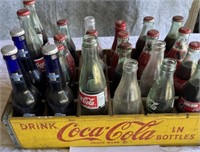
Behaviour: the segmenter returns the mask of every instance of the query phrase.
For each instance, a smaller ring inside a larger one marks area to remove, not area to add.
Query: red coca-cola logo
[[[158,125],[164,121],[159,121],[153,120],[155,121],[146,122],[146,123],[139,121],[129,121],[121,122],[111,127],[112,126],[107,126],[93,127],[95,128],[89,127],[81,128],[78,123],[73,122],[65,125],[65,126],[60,129],[57,135],[58,140],[64,142],[81,141],[79,140],[99,141],[104,140],[111,141],[120,140],[122,141],[130,139],[133,140],[148,140],[154,137],[156,131],[154,127]],[[100,136],[104,136],[102,137],[100,139]]]
[[[37,68],[43,72],[44,70],[45,72],[45,62],[43,57],[39,59],[35,59],[34,61],[36,64]]]
[[[187,100],[182,97],[180,97],[178,101],[178,109],[184,112],[200,112],[200,103],[198,102],[187,101]]]
[[[80,93],[80,99],[81,103],[84,107],[94,109],[94,108],[98,108],[98,105],[97,96],[93,95],[87,95],[81,92]]]

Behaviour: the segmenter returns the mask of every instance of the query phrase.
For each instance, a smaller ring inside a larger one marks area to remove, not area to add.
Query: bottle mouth
[[[91,48],[93,46],[97,46],[97,38],[93,35],[84,35],[83,40],[83,45],[82,43],[83,47],[87,48]]]
[[[138,69],[138,64],[137,60],[133,59],[126,59],[123,66],[123,70],[127,72],[132,72]]]
[[[165,58],[162,63],[162,64],[161,68],[165,71],[175,71],[177,62],[175,59],[169,58]]]
[[[161,52],[164,52],[166,46],[166,42],[161,40],[155,40],[155,42],[152,47],[153,47],[153,50]]]
[[[85,24],[86,23],[91,22],[95,22],[95,18],[92,16],[86,16],[84,19]]]

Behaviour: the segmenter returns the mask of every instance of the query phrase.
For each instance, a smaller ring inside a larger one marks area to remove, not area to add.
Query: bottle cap
[[[84,22],[95,22],[95,18],[92,16],[87,16],[84,18]]]
[[[66,35],[61,33],[58,33],[54,35],[54,41],[65,41],[66,37]]]
[[[179,33],[184,34],[190,34],[191,33],[191,29],[186,27],[183,27],[179,28]]]
[[[35,4],[35,0],[23,0],[23,4],[26,5],[30,5]]]
[[[145,16],[143,20],[145,22],[154,22],[154,17],[150,16]]]
[[[178,22],[183,22],[183,19],[185,19],[181,16],[177,16],[179,15],[175,16],[172,18],[173,21]]]
[[[147,34],[149,37],[159,37],[159,31],[154,29],[152,29],[148,31]]]
[[[18,16],[26,16],[30,15],[30,11],[28,9],[24,8],[17,11],[17,13]]]
[[[116,20],[115,23],[115,27],[118,28],[126,28],[126,22],[123,20]]]
[[[67,19],[61,19],[57,21],[57,25],[59,26],[63,26],[68,24],[68,23]]]
[[[189,48],[190,48],[194,50],[200,50],[200,42],[197,41],[193,41],[189,43]]]
[[[57,46],[54,44],[47,44],[49,45],[44,45],[42,48],[42,53],[45,55],[53,55],[57,53],[58,51]]]
[[[60,44],[56,44],[56,45],[58,49],[58,51],[63,51],[65,49],[64,45]]]
[[[24,35],[25,33],[24,29],[20,28],[14,28],[10,30],[10,35],[13,37],[18,37]]]
[[[3,56],[10,56],[15,54],[19,51],[18,50],[14,45],[7,45],[1,48],[1,52]]]
[[[118,32],[118,35],[116,35],[120,38],[125,38],[129,37],[129,33],[126,31],[122,31]]]
[[[98,34],[97,30],[93,29],[91,29],[87,31],[86,34],[88,35],[92,35],[97,37],[98,35]]]
[[[123,50],[133,49],[132,48],[132,44],[128,42],[124,42],[126,43],[122,42],[118,47]]]

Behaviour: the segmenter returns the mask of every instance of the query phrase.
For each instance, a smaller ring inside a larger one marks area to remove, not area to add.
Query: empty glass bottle
[[[136,114],[140,113],[140,112],[143,107],[141,99],[141,95],[137,79],[137,72],[138,64],[136,60],[132,59],[127,59],[124,63],[123,70],[123,74],[120,82],[118,86],[114,95],[113,102],[113,114]]]
[[[85,29],[85,33],[89,30],[95,30],[96,29],[95,24],[95,18],[92,16],[86,16],[84,19]]]

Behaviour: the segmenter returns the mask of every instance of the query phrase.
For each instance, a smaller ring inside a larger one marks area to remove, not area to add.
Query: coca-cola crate
[[[114,146],[137,145],[160,145],[164,146],[183,145],[200,145],[200,113],[177,113],[177,112],[165,114],[144,114],[144,110],[141,108],[141,114],[123,115],[112,115],[112,99],[109,97],[108,108],[108,114],[104,115],[82,116],[80,110],[80,106],[78,98],[75,101],[77,105],[77,116],[50,116],[28,117],[12,117],[12,106],[10,97],[3,113],[2,120],[15,146],[22,148],[63,148],[73,146]],[[110,50],[103,50],[105,55],[105,62]],[[107,82],[109,90],[110,81],[107,76]],[[80,73],[81,66],[77,68],[77,72]],[[107,65],[106,76],[110,67]],[[77,78],[77,95],[78,93],[78,76]],[[81,52],[78,53],[81,61]],[[144,102],[146,98],[142,98]]]

